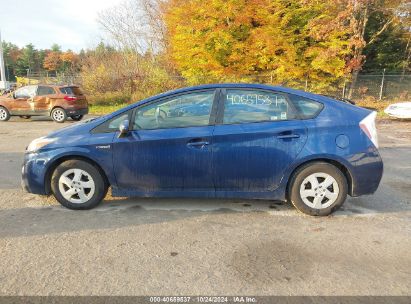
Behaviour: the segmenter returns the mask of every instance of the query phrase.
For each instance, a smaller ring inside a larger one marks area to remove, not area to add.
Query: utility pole
[[[0,89],[7,89],[8,86],[5,74],[5,67],[3,53],[2,41],[1,36],[1,31],[0,34],[0,78]]]
[[[386,69],[384,68],[383,72],[382,77],[380,88],[379,96],[379,100],[382,100],[384,88],[385,78],[385,73]]]

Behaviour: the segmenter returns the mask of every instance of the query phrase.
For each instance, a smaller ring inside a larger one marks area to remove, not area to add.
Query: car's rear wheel
[[[58,108],[53,109],[51,113],[51,118],[55,121],[59,123],[62,123],[66,121],[67,117],[67,115],[64,109],[58,107]]]
[[[329,163],[315,162],[306,165],[298,169],[293,176],[290,182],[289,193],[289,198],[294,206],[300,211],[306,214],[320,216],[325,216],[330,214],[342,206],[342,205],[346,199],[348,188],[347,181],[343,173],[336,167]]]
[[[73,115],[75,116],[70,116],[73,121],[79,121],[85,116],[81,115]]]
[[[55,197],[60,204],[70,209],[79,210],[91,209],[99,204],[104,198],[107,192],[108,187],[102,174],[96,167],[86,161],[78,160],[68,160],[59,165],[55,170],[52,176],[51,183],[51,188]]]
[[[28,115],[23,115],[18,117],[21,117],[19,118],[25,119],[29,119],[32,117]]]
[[[8,111],[5,107],[0,107],[0,121],[8,121],[10,118],[11,117],[9,112]]]

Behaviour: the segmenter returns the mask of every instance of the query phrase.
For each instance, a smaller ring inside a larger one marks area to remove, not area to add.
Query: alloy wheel
[[[0,120],[6,120],[7,116],[7,113],[5,109],[4,108],[0,108]]]
[[[52,116],[53,114],[53,119],[56,121],[60,121],[64,120],[65,116],[65,114],[62,110],[56,109],[58,110],[54,110]]]
[[[95,191],[95,183],[93,179],[90,174],[85,171],[81,169],[69,169],[62,174],[59,179],[58,184],[61,195],[67,200],[72,203],[77,204],[81,204],[85,203],[90,200],[93,196]]]
[[[322,209],[327,208],[333,204],[337,199],[339,195],[339,189],[337,181],[330,175],[326,173],[318,172],[320,173],[314,173],[306,177],[303,181],[300,187],[300,194],[301,198],[306,205],[312,208],[317,209]]]

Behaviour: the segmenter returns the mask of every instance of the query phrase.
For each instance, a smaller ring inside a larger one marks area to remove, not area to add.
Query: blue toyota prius
[[[22,185],[30,193],[46,195],[52,193],[63,206],[72,209],[90,209],[99,204],[111,186],[113,196],[146,197],[176,197],[243,198],[290,201],[298,210],[311,215],[327,215],[339,208],[344,202],[347,195],[356,196],[375,193],[383,174],[383,165],[378,150],[377,136],[375,124],[376,113],[356,106],[322,96],[286,88],[252,84],[212,84],[180,89],[149,98],[105,116],[72,125],[35,140],[28,146],[22,171]]]

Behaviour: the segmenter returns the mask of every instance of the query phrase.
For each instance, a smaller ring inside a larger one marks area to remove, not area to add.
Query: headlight
[[[26,152],[30,152],[29,153],[38,151],[41,148],[57,140],[55,139],[57,138],[50,138],[40,137],[42,138],[38,138],[32,141],[27,148]]]

